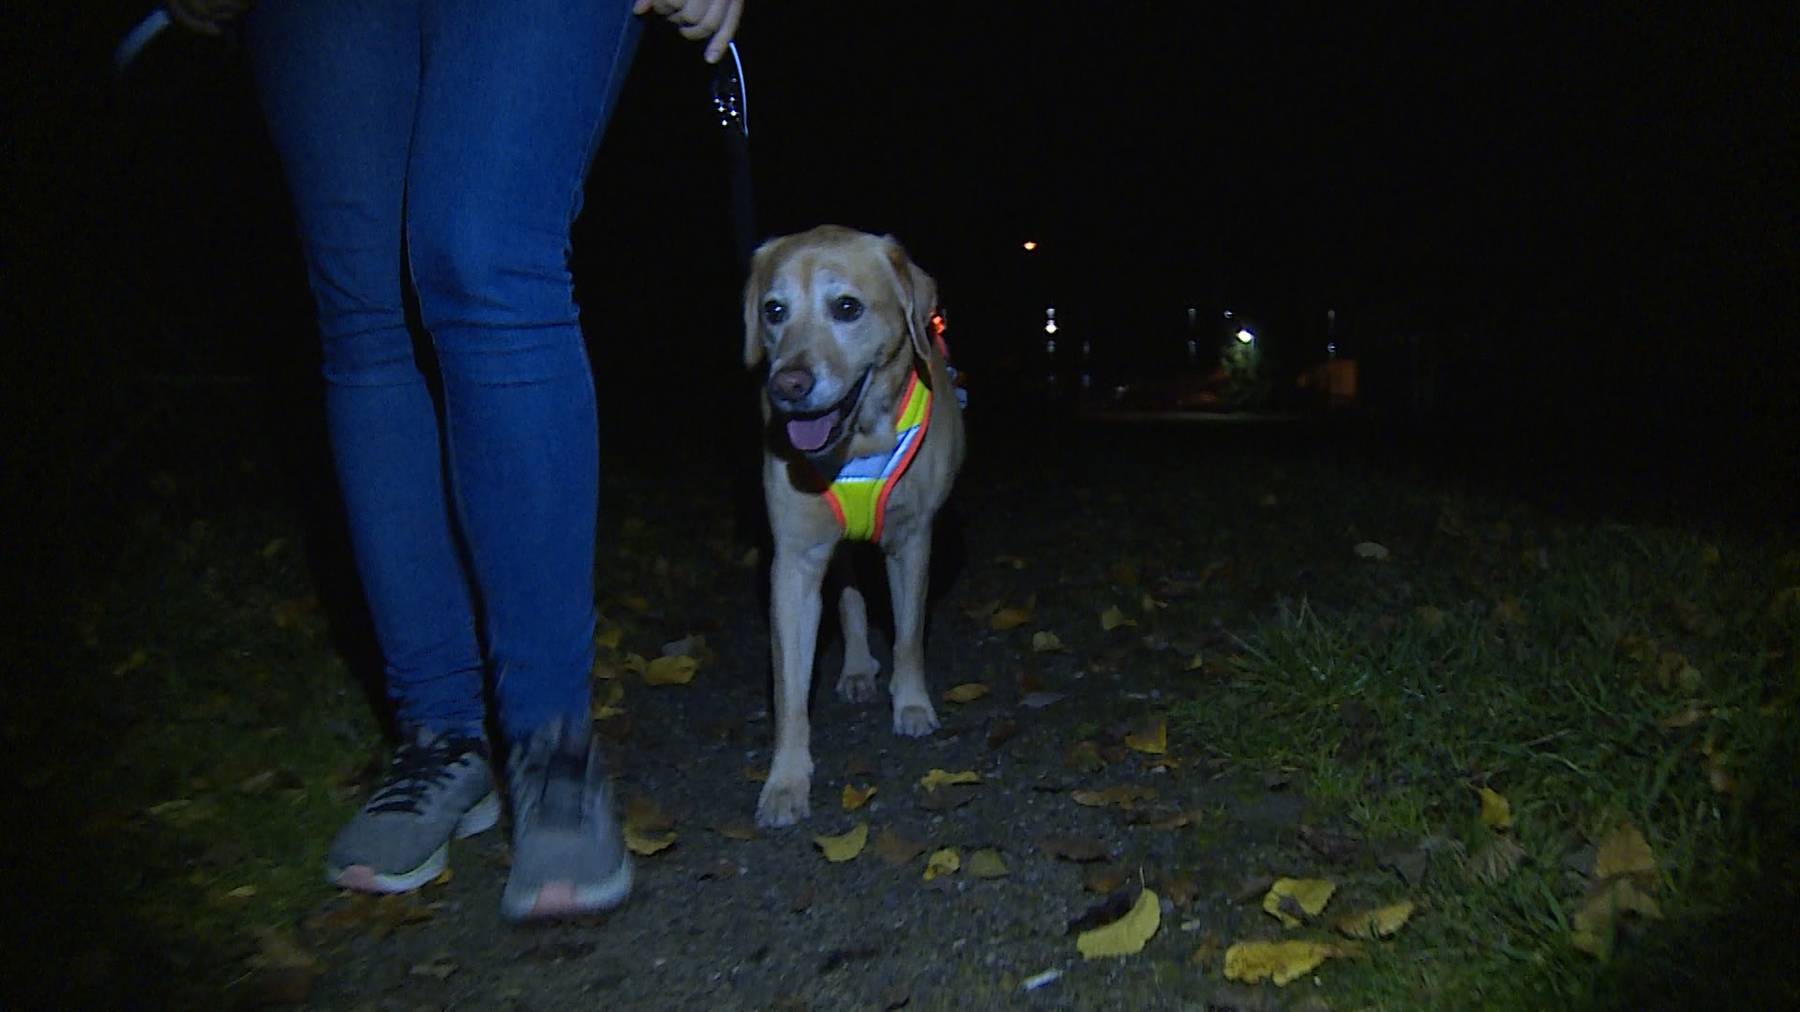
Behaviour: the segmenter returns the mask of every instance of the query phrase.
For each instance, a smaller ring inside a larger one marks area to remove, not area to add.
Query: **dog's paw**
[[[877,695],[875,672],[871,670],[866,672],[845,670],[837,683],[837,694],[845,701],[855,703],[865,703],[874,700]]]
[[[893,728],[896,734],[912,737],[926,736],[938,729],[940,725],[934,709],[928,701],[922,701],[895,706]]]
[[[766,828],[776,828],[792,825],[807,818],[810,814],[809,793],[809,782],[806,778],[798,781],[778,781],[772,776],[764,785],[757,807],[756,821],[759,826]]]

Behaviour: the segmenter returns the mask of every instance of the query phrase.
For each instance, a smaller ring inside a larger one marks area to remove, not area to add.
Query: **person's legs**
[[[509,743],[507,783],[513,811],[513,860],[501,907],[512,918],[578,914],[616,906],[630,892],[631,870],[589,729],[598,448],[594,387],[575,306],[568,260],[570,229],[580,207],[583,180],[629,60],[638,27],[626,0],[425,0],[422,29],[424,74],[409,172],[406,234],[420,310],[442,366],[452,493],[481,599],[501,728]]]
[[[570,228],[580,206],[583,178],[628,63],[637,26],[626,0],[516,0],[501,5],[477,0],[426,0],[423,19],[424,73],[410,162],[405,229],[420,310],[442,365],[451,486],[480,597],[502,731],[515,740],[556,719],[586,724],[592,655],[594,554],[598,461],[595,394],[574,300],[568,259]]]
[[[400,724],[441,730],[470,728],[483,721],[482,662],[467,574],[453,533],[437,411],[414,355],[403,306],[402,216],[420,83],[419,3],[396,0],[263,0],[249,18],[251,50],[271,135],[284,163],[317,308],[323,351],[327,422],[355,558],[384,662],[387,688]]]
[[[327,856],[327,878],[341,886],[383,893],[417,888],[442,871],[451,835],[468,835],[494,825],[500,811],[482,731],[482,668],[468,579],[452,530],[437,411],[417,363],[403,311],[402,212],[420,76],[419,5],[395,0],[262,0],[250,18],[251,49],[270,131],[285,167],[318,311],[330,437],[357,561],[403,737],[385,781],[335,839]]]

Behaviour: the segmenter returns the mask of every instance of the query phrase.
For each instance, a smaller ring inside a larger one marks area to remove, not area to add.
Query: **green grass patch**
[[[1753,924],[1791,921],[1793,857],[1796,654],[1800,610],[1786,605],[1783,590],[1800,581],[1800,567],[1782,545],[1714,543],[1675,530],[1557,523],[1515,511],[1384,488],[1382,503],[1359,501],[1344,485],[1333,498],[1344,524],[1275,549],[1278,565],[1316,551],[1312,593],[1286,600],[1242,638],[1226,672],[1174,708],[1172,735],[1246,772],[1290,771],[1316,819],[1351,828],[1378,848],[1431,847],[1431,871],[1420,888],[1387,877],[1388,899],[1408,894],[1425,908],[1397,938],[1370,946],[1368,959],[1334,961],[1319,973],[1332,1008],[1614,1008],[1634,994],[1661,1008],[1677,993],[1699,997],[1742,989],[1795,998],[1776,958],[1757,955]],[[1571,946],[1572,919],[1590,886],[1593,846],[1623,820],[1641,827],[1657,858],[1651,887],[1665,917],[1625,931],[1610,961],[1597,960]],[[1488,882],[1472,870],[1495,833],[1478,818],[1481,786],[1507,797],[1525,858],[1510,875]],[[1746,948],[1696,951],[1691,942],[1729,921],[1746,935]],[[1380,541],[1393,552],[1384,562],[1361,559],[1350,551],[1358,536]]]

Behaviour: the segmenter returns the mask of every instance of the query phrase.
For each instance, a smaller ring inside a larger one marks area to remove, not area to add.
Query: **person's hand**
[[[679,26],[680,35],[691,40],[710,39],[705,51],[705,62],[715,63],[722,58],[737,29],[741,17],[744,0],[634,0],[633,13],[640,15],[651,12],[664,17]]]
[[[185,28],[202,35],[218,36],[227,23],[246,12],[251,7],[251,0],[164,0],[164,5],[173,21]]]

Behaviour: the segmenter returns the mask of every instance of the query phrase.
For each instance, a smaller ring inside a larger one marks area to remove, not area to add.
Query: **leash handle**
[[[730,198],[733,235],[740,268],[747,272],[757,236],[752,178],[748,153],[749,123],[747,93],[742,60],[736,42],[728,43],[729,59],[722,59],[717,66],[712,85],[713,106],[720,126],[724,129],[730,164]]]

